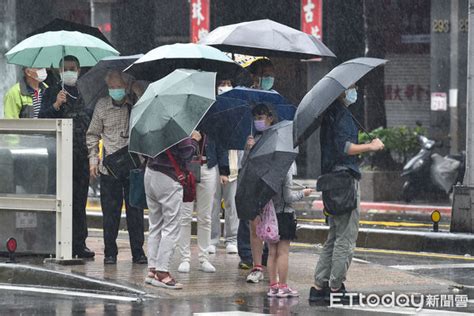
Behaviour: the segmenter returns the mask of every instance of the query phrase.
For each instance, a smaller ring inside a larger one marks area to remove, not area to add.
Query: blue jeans
[[[248,220],[240,220],[238,229],[237,238],[237,242],[238,252],[241,262],[252,264],[253,262],[250,240],[250,229]],[[262,259],[262,263],[265,267],[267,263],[268,253],[268,247],[266,243],[265,243],[263,251]]]

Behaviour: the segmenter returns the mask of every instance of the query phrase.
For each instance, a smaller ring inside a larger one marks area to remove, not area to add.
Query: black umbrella
[[[215,48],[209,46],[192,43],[177,43],[170,45],[164,45],[151,50],[123,71],[129,74],[133,75],[136,79],[145,80],[152,82],[161,79],[175,70],[180,68],[187,69],[193,69],[211,72],[217,72],[217,78],[230,79],[237,75],[243,68],[231,59],[224,53]]]
[[[46,32],[51,31],[58,31],[62,30],[69,31],[78,31],[82,33],[88,34],[98,38],[103,41],[112,46],[113,46],[105,36],[98,28],[87,25],[77,23],[57,18],[47,24],[35,30],[27,35],[27,37]]]
[[[246,22],[218,27],[201,40],[199,43],[216,47],[225,52],[244,54],[256,56],[281,57],[304,59],[308,59],[318,57],[335,57],[334,53],[319,40],[314,36],[268,19]]]
[[[239,219],[250,220],[254,219],[269,200],[277,194],[281,194],[282,186],[288,172],[298,153],[298,149],[293,147],[292,133],[293,125],[292,121],[282,121],[266,130],[250,152],[239,175],[238,186],[236,196],[236,205]]]
[[[105,82],[106,73],[110,70],[116,70],[121,72],[142,56],[144,54],[137,54],[139,55],[125,56],[117,56],[107,57],[101,60],[83,76],[81,76],[77,83],[78,88],[82,96],[87,107],[91,108],[95,108],[95,105],[99,99],[108,95],[108,88]]]
[[[336,67],[319,81],[304,97],[298,106],[294,121],[293,131],[294,147],[298,146],[320,127],[323,113],[342,93],[373,69],[378,66],[385,64],[388,60],[373,58],[368,58],[364,57],[354,59],[347,61]]]

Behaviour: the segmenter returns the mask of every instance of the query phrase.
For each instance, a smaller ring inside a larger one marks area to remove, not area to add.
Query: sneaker
[[[238,252],[237,246],[234,244],[228,244],[226,247],[226,253],[229,254],[237,254]]]
[[[269,291],[267,292],[267,296],[270,297],[276,297],[279,292],[279,288],[278,284],[274,285],[269,287]]]
[[[258,282],[263,280],[264,279],[264,275],[262,270],[255,267],[247,277],[247,282],[252,283],[258,283]]]
[[[280,287],[278,293],[277,292],[277,297],[281,298],[292,297],[299,297],[299,293],[295,290],[294,290],[287,286],[283,287]]]
[[[334,291],[331,289],[330,288],[327,292],[327,294],[324,298],[324,299],[326,302],[330,302],[331,298],[331,295],[337,293],[343,295],[339,295],[338,298],[342,303],[346,302],[346,304],[350,300],[349,296],[344,295],[347,293],[344,283],[342,283],[340,288],[336,291]]]
[[[190,271],[190,262],[188,261],[185,261],[181,262],[181,263],[178,268],[178,272],[183,273],[189,273]]]
[[[309,300],[310,302],[314,302],[321,301],[325,299],[325,297],[329,296],[329,293],[330,289],[328,283],[329,282],[324,282],[323,288],[319,290],[314,287],[311,287],[309,296]]]
[[[238,267],[239,269],[246,270],[250,270],[252,267],[252,263],[244,262],[245,261],[240,261]]]
[[[215,273],[216,271],[215,267],[208,261],[205,261],[200,264],[200,270],[207,273]]]
[[[207,252],[210,254],[215,254],[216,252],[216,247],[215,245],[211,245],[207,248]]]

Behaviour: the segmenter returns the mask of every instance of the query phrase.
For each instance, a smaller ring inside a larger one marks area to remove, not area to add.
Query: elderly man
[[[11,87],[4,97],[4,118],[7,119],[32,118],[37,118],[40,111],[42,99],[44,92],[48,86],[43,82],[47,77],[47,73],[45,68],[23,68],[23,75],[19,82]]]
[[[127,85],[121,73],[117,71],[110,71],[105,78],[109,91],[109,96],[100,99],[97,103],[86,138],[87,145],[89,152],[90,176],[95,178],[100,174],[100,187],[105,249],[104,254],[104,264],[116,264],[118,251],[116,241],[120,224],[122,205],[125,198],[127,226],[129,234],[133,263],[146,264],[147,260],[143,250],[144,236],[144,222],[143,209],[132,207],[129,203],[129,179],[121,177],[117,178],[110,174],[99,159],[99,141],[103,139],[104,151],[104,157],[110,155],[127,146],[128,142],[129,119],[132,106],[137,96],[127,90]]]

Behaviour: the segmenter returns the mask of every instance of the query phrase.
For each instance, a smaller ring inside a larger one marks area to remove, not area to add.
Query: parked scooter
[[[417,137],[421,147],[420,151],[412,158],[408,161],[404,167],[401,175],[405,180],[402,192],[402,198],[407,202],[411,201],[421,192],[436,192],[449,194],[453,191],[453,186],[458,183],[462,183],[464,177],[465,167],[465,152],[455,155],[442,156],[434,152],[434,148],[440,146],[435,142],[422,135],[418,135]]]

